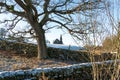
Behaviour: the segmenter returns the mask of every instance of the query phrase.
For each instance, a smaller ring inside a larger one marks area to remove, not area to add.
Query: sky
[[[68,31],[65,32],[60,29],[56,29],[55,28],[51,29],[51,30],[46,32],[45,34],[46,38],[46,40],[49,40],[51,45],[52,43],[53,45],[53,41],[56,39],[60,39],[60,35],[62,35],[64,45],[74,45],[79,46],[80,44],[77,44],[76,41],[75,42],[71,35],[66,32]],[[17,27],[14,29],[19,30],[25,28],[23,26],[27,24],[25,22],[21,22],[19,23],[18,23]],[[3,19],[11,18],[12,17],[8,17],[8,15],[4,14],[1,15],[0,13],[0,17],[1,21]],[[6,28],[2,26],[4,25],[0,24],[0,28],[4,28]],[[10,16],[11,15],[9,15],[9,16]],[[53,23],[53,25],[54,25],[54,24]],[[83,45],[81,45],[81,46],[82,46]]]
[[[51,30],[46,33],[45,32],[46,40],[49,40],[51,44],[52,44],[55,39],[59,39],[61,34],[63,38],[63,41],[64,45],[72,45],[83,46],[82,40],[81,43],[77,44],[76,42],[71,35],[68,34],[66,30],[66,33],[61,30],[62,29],[56,29],[54,28]],[[119,5],[119,3],[120,5],[119,0],[110,0],[113,2],[111,3],[114,3],[114,9],[115,7],[119,8],[120,7],[116,6],[116,4]],[[4,14],[5,15],[0,15],[0,19],[3,19],[8,17],[8,15]],[[21,26],[27,23],[19,23],[18,25],[18,29],[22,28],[21,29],[23,28]],[[119,14],[115,11],[117,10],[115,8],[113,12],[114,16],[117,16]],[[3,25],[0,25],[1,28]],[[117,1],[115,2],[113,1]],[[119,11],[119,10],[118,9],[118,11]]]
[[[52,29],[52,30],[46,33],[45,35],[47,40],[49,40],[51,44],[52,44],[55,39],[60,39],[60,35],[62,35],[62,37],[64,45],[78,45],[76,46],[80,45],[76,43],[76,42],[70,34],[66,33],[60,29]]]
[[[108,19],[108,15],[105,13],[104,15],[104,13],[99,16],[98,18],[101,18],[99,19],[102,24],[103,22],[102,26],[103,25],[102,27],[107,30],[105,30],[106,32],[102,35],[97,34],[99,35],[97,35],[98,37],[97,36],[98,42],[97,44],[101,44],[102,43],[102,39],[106,38],[102,36],[107,36],[111,34],[112,32],[111,31],[112,27],[111,24],[114,23],[116,24],[115,27],[117,25],[117,21],[118,22],[120,18],[119,19],[120,16],[119,15],[120,9],[119,4],[120,6],[120,1],[118,0],[110,0],[111,2],[111,6],[112,4],[111,9],[110,11],[113,18],[114,18],[114,22],[112,22]],[[60,30],[54,29],[50,32],[48,33],[46,33],[46,39],[50,41],[52,43],[57,37],[59,40],[60,35],[63,35],[63,41],[65,45],[76,45],[83,46],[83,42],[82,41],[78,44],[77,45],[76,41],[73,40],[72,36],[71,36],[68,34],[66,34]]]

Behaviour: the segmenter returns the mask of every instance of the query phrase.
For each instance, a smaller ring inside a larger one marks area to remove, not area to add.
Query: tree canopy
[[[8,28],[8,30],[11,30],[15,28],[16,26],[21,20],[25,22],[26,21],[31,27],[26,30],[22,31],[17,31],[17,33],[29,33],[35,37],[37,41],[38,45],[38,58],[42,58],[47,56],[45,40],[45,31],[51,29],[55,27],[68,30],[69,33],[72,34],[77,33],[81,34],[85,34],[85,30],[80,27],[82,26],[79,26],[75,27],[76,23],[78,24],[76,19],[75,21],[74,15],[78,14],[82,14],[84,16],[90,16],[91,10],[101,9],[103,8],[103,4],[101,3],[105,0],[0,0],[0,13],[2,14],[6,14],[11,13],[13,18],[9,19],[0,20],[1,23],[5,23]],[[75,26],[69,26],[71,25],[71,24]],[[55,25],[50,25],[50,24],[54,24]],[[80,23],[83,24],[85,23]]]

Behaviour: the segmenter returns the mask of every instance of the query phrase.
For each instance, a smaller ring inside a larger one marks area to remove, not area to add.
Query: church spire
[[[63,44],[62,35],[60,35],[60,43]]]

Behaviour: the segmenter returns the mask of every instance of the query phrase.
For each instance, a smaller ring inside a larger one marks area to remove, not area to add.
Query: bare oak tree
[[[17,24],[20,20],[22,20],[26,21],[30,24],[31,28],[28,30],[23,32],[25,32],[25,33],[29,32],[31,34],[35,33],[35,37],[37,41],[38,47],[38,59],[41,59],[47,57],[46,45],[45,40],[45,30],[51,29],[54,27],[58,27],[67,29],[69,33],[75,33],[84,34],[84,31],[73,29],[75,28],[68,26],[73,23],[73,19],[74,19],[73,15],[76,14],[81,14],[83,12],[88,11],[92,9],[93,10],[100,8],[101,8],[100,2],[101,4],[102,0],[0,0],[0,12],[1,14],[6,13],[12,13],[14,19],[1,21],[1,23],[6,23],[10,22],[10,29],[13,29]],[[45,29],[45,25],[48,28],[46,29]],[[50,24],[54,25],[52,26],[48,25]],[[54,26],[57,24],[59,26]]]

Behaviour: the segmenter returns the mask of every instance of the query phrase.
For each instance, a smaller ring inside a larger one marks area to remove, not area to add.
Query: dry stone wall
[[[76,51],[72,51],[63,49],[60,49],[48,47],[47,50],[48,54],[48,58],[51,58],[63,60],[67,60],[81,62],[86,62],[90,61],[89,54],[85,52]],[[0,41],[0,49],[3,50],[11,50],[16,52],[16,53],[30,58],[31,57],[36,57],[37,55],[37,45],[33,44],[26,43],[12,42],[4,41]]]
[[[115,77],[115,80],[119,80],[120,79],[119,72],[118,74],[116,69],[116,73],[113,66],[111,67],[108,66],[115,64],[114,63],[114,61],[110,60],[112,61],[99,62],[95,62],[94,65],[96,65],[98,69],[99,70],[93,71],[93,63],[85,63],[77,64],[61,67],[45,68],[41,68],[26,70],[10,71],[0,72],[0,80],[95,80],[99,78],[101,80],[111,80],[111,78],[114,70],[114,74],[116,74],[117,72],[118,77]],[[97,74],[97,76],[95,77],[92,76],[94,75]],[[117,61],[118,64],[120,61]],[[97,73],[92,73],[95,72]]]

